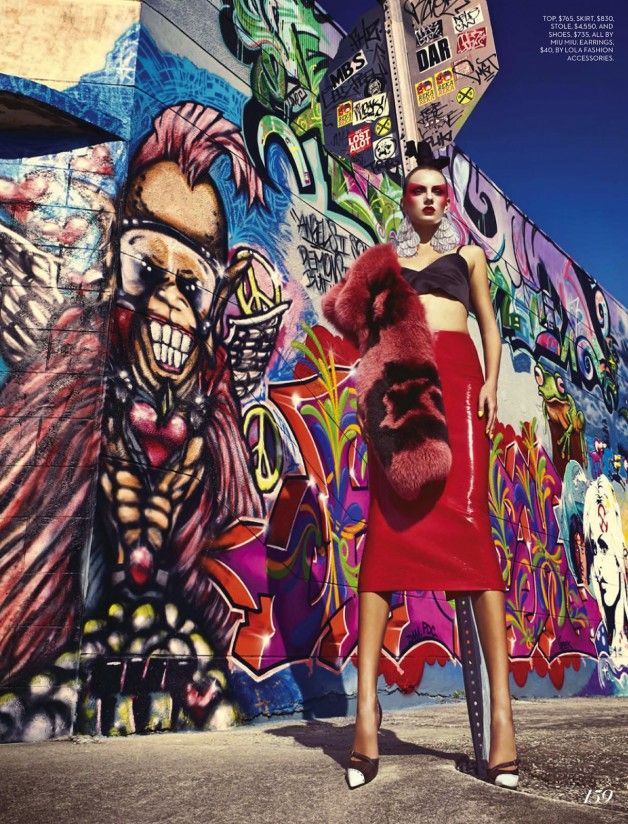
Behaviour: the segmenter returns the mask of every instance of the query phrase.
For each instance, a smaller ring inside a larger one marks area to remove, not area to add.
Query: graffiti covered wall
[[[368,460],[357,422],[352,370],[358,353],[324,324],[319,299],[368,245],[389,239],[399,220],[399,180],[338,158],[324,149],[318,87],[342,35],[311,1],[233,0],[220,5],[191,0],[176,5],[153,0],[140,4],[100,3],[100,65],[51,66],[47,73],[29,72],[27,37],[0,79],[1,91],[44,104],[109,132],[112,139],[36,156],[5,152],[0,162],[0,314],[2,465],[0,512],[0,734],[4,740],[37,739],[76,731],[112,735],[163,729],[213,729],[274,713],[345,714],[356,691],[357,581],[368,507]],[[516,695],[626,694],[628,677],[626,556],[628,455],[625,311],[529,220],[455,145],[450,151],[452,211],[462,242],[479,244],[486,253],[503,344],[499,424],[492,442],[490,507],[496,548],[507,585],[508,638]],[[398,705],[462,690],[453,604],[440,592],[399,592],[394,597],[385,638],[380,685]],[[65,18],[86,25],[75,4],[67,2]],[[120,5],[134,7],[136,16],[120,22]]]

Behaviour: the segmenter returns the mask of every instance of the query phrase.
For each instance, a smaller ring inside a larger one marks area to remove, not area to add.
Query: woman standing
[[[504,583],[491,533],[488,508],[489,441],[496,419],[496,398],[501,342],[490,297],[486,261],[481,247],[470,245],[455,246],[458,238],[445,214],[449,205],[448,184],[441,171],[449,159],[433,157],[429,144],[422,142],[417,149],[417,167],[405,178],[401,203],[404,219],[396,240],[397,272],[418,293],[432,338],[434,359],[440,379],[445,416],[452,461],[444,486],[431,484],[416,502],[398,496],[380,462],[369,455],[370,504],[367,535],[359,576],[358,693],[354,743],[345,774],[350,789],[370,782],[376,776],[379,762],[377,735],[382,712],[377,696],[377,672],[392,592],[403,590],[443,590],[449,598],[454,593],[470,593],[489,678],[491,723],[488,778],[498,786],[517,787],[519,761],[516,757],[505,628]],[[473,308],[483,341],[485,377],[467,326],[468,311]]]

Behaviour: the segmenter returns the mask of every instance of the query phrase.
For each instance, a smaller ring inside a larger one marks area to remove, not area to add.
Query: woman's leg
[[[509,681],[504,598],[504,592],[497,590],[490,590],[476,593],[470,593],[473,605],[474,613],[488,674],[490,687],[491,736],[488,767],[492,767],[500,763],[511,761],[516,757],[516,753]]]
[[[361,592],[359,596],[358,647],[358,688],[356,722],[353,749],[372,758],[378,757],[377,733],[378,714],[377,709],[377,675],[380,656],[390,604],[391,593]]]

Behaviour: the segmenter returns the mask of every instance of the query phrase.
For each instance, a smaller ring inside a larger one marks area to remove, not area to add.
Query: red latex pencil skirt
[[[460,332],[438,331],[433,333],[434,352],[442,384],[443,398],[453,459],[448,479],[438,494],[425,495],[416,502],[408,502],[396,495],[390,486],[373,450],[369,452],[369,478],[370,500],[366,540],[359,574],[358,591],[436,590],[451,593],[492,589],[505,590],[497,551],[492,539],[488,508],[489,440],[485,432],[486,418],[477,417],[478,397],[484,379],[477,351],[470,335]]]

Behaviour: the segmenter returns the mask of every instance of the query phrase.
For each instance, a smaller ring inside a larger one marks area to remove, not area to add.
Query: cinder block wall
[[[357,353],[325,325],[319,299],[368,245],[388,239],[398,222],[398,184],[338,161],[322,147],[317,87],[342,33],[301,0],[255,18],[238,2],[149,2],[33,3],[4,3],[12,31],[0,59],[2,114],[0,174],[0,427],[0,735],[5,740],[34,740],[77,732],[121,734],[162,729],[213,729],[275,713],[319,715],[351,713],[356,684],[357,582],[368,502],[368,463],[356,419],[352,371]],[[625,310],[453,145],[452,212],[463,242],[479,244],[486,253],[503,344],[499,425],[492,443],[490,508],[495,542],[505,581],[514,695],[523,696],[625,694],[627,596],[625,535],[626,503]],[[386,634],[379,687],[391,707],[463,695],[453,606],[440,591],[396,593]]]

